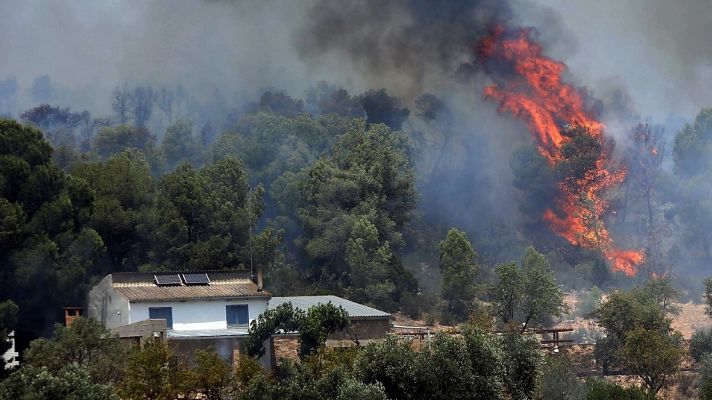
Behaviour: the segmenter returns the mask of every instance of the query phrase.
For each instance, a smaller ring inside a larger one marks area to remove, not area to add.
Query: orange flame
[[[566,68],[564,64],[544,56],[541,46],[533,41],[529,30],[524,29],[505,35],[503,28],[497,27],[492,34],[480,42],[479,53],[482,58],[506,63],[513,71],[513,76],[501,83],[494,84],[484,89],[485,96],[499,102],[499,111],[507,111],[526,122],[541,155],[546,158],[552,168],[563,160],[562,147],[572,139],[562,133],[562,127],[577,127],[602,145],[603,150],[595,161],[593,168],[585,172],[583,177],[573,181],[567,180],[559,184],[561,195],[554,207],[547,209],[542,217],[554,232],[574,245],[601,251],[613,269],[631,276],[637,272],[636,266],[644,261],[643,252],[632,250],[621,250],[616,247],[603,221],[603,216],[609,207],[602,194],[605,190],[623,181],[625,177],[625,170],[612,171],[607,168],[610,160],[610,149],[605,144],[603,125],[586,110],[584,99],[574,87],[562,81],[561,76]]]

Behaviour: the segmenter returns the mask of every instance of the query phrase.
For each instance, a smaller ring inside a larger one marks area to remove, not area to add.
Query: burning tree
[[[499,26],[487,37],[481,41],[478,50],[483,62],[483,67],[493,73],[496,83],[484,89],[485,96],[499,103],[499,111],[507,111],[526,122],[540,153],[557,173],[559,180],[559,194],[554,203],[546,209],[542,217],[553,231],[574,245],[599,250],[610,263],[613,269],[631,275],[636,274],[636,266],[644,260],[642,252],[631,250],[621,250],[616,246],[607,229],[603,219],[609,205],[603,196],[606,191],[624,180],[625,170],[612,168],[611,161],[612,143],[605,138],[602,123],[587,109],[583,95],[572,86],[562,81],[561,76],[566,67],[563,63],[551,59],[542,54],[542,47],[532,40],[530,30],[523,29],[507,32]]]

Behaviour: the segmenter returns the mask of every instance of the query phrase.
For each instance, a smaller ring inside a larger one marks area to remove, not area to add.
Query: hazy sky
[[[36,75],[47,74],[60,86],[70,88],[84,97],[78,106],[108,108],[108,100],[105,94],[122,81],[161,83],[181,82],[186,86],[209,94],[212,87],[250,93],[266,86],[284,88],[297,95],[316,80],[332,81],[354,90],[362,90],[371,85],[396,86],[395,92],[405,91],[397,75],[370,76],[352,59],[342,57],[332,51],[304,54],[296,45],[312,17],[314,1],[197,1],[191,0],[115,1],[4,0],[0,4],[0,79],[15,76],[26,90]],[[513,12],[524,22],[537,28],[550,54],[567,62],[576,85],[587,86],[603,99],[621,91],[628,93],[631,103],[641,115],[662,122],[670,115],[693,116],[700,107],[712,104],[712,4],[707,0],[597,0],[581,1],[559,0],[529,0],[534,3],[517,0],[512,3]],[[378,29],[386,31],[404,19],[386,18]],[[360,29],[364,27],[346,20],[342,29]],[[398,12],[398,7],[386,7],[383,12]],[[421,26],[422,32],[428,33],[429,26]],[[373,0],[374,7],[383,2]]]

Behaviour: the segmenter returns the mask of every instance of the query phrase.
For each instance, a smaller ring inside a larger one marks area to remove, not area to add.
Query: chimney
[[[258,267],[257,270],[257,283],[256,281],[257,287],[257,291],[259,292],[263,291],[263,272],[261,267]]]
[[[83,307],[64,307],[65,323],[66,328],[71,326],[75,319],[79,318],[83,313]]]

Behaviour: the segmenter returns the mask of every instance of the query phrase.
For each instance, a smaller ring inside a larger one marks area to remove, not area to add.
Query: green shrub
[[[712,328],[707,330],[700,330],[696,331],[691,338],[689,348],[691,357],[699,362],[706,354],[712,353]]]
[[[599,379],[591,379],[586,383],[587,389],[586,400],[651,400],[655,397],[647,394],[641,389],[636,387],[624,388],[615,384],[606,382]]]
[[[514,333],[508,333],[503,338],[504,361],[506,372],[505,385],[512,399],[516,400],[523,399],[531,399],[535,393],[539,378],[543,361],[543,354],[539,346],[539,341],[531,336],[527,336]]]
[[[586,397],[586,388],[585,383],[578,378],[573,371],[572,365],[570,360],[565,354],[553,357],[549,357],[546,361],[540,381],[537,398],[543,400],[584,400]]]

